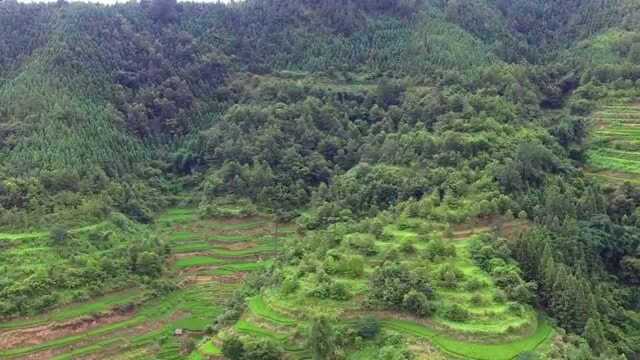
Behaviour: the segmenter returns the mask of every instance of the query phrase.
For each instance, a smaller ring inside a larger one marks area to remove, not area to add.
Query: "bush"
[[[429,301],[425,294],[412,290],[405,295],[403,301],[403,305],[404,309],[419,316],[423,316],[424,317],[432,315],[435,310],[435,308],[433,304],[429,302]]]
[[[343,300],[348,300],[351,296],[345,284],[341,282],[335,282],[331,285],[329,293],[330,295],[329,297],[332,299],[345,301]]]
[[[351,296],[345,284],[340,282],[336,282],[330,279],[326,280],[321,280],[318,285],[310,291],[308,295],[314,297],[324,299],[330,299],[337,300],[341,301],[348,300]]]
[[[288,295],[293,293],[299,288],[299,284],[297,280],[293,278],[287,277],[283,282],[281,287],[281,291],[284,295]]]
[[[375,337],[379,334],[381,327],[379,320],[371,316],[359,319],[356,325],[358,335],[365,339],[370,339]]]
[[[372,275],[370,281],[369,301],[373,304],[377,304],[398,309],[404,309],[405,296],[412,291],[423,295],[427,299],[433,296],[433,291],[429,279],[424,271],[418,270],[411,272],[403,265],[395,263],[386,263],[378,267]]]
[[[241,358],[244,360],[278,360],[282,359],[283,351],[276,343],[271,340],[262,339],[255,341],[247,342],[244,346],[244,356]]]
[[[476,294],[472,296],[470,300],[473,305],[480,306],[486,303],[484,297],[478,294]]]
[[[121,230],[126,231],[129,229],[131,222],[124,214],[117,212],[115,212],[110,214],[110,222],[115,226]]]
[[[400,251],[405,254],[410,255],[415,254],[417,250],[413,242],[409,240],[405,240],[400,246]]]
[[[224,356],[230,360],[240,360],[244,358],[245,352],[244,345],[242,341],[236,336],[232,336],[232,337],[225,339],[222,346],[222,352]]]
[[[464,322],[470,318],[470,313],[464,308],[458,304],[453,304],[446,307],[445,308],[443,315],[446,318],[453,321]]]
[[[503,290],[499,289],[498,289],[494,295],[494,297],[493,297],[495,302],[501,304],[505,303],[507,300],[507,296],[505,292]]]
[[[464,280],[464,273],[454,266],[449,264],[440,268],[438,272],[438,278],[441,282],[442,286],[449,288],[456,288],[460,282]]]
[[[355,256],[348,256],[344,257],[339,261],[338,268],[338,272],[344,274],[354,277],[359,277],[364,274],[364,270],[365,262],[363,257],[357,255]]]
[[[454,257],[456,256],[456,250],[454,245],[446,243],[441,239],[437,238],[429,242],[423,252],[422,256],[430,261],[434,261],[441,258]]]
[[[64,226],[60,225],[56,225],[58,226],[53,227],[50,232],[49,237],[52,243],[59,246],[64,244],[69,237],[70,235],[68,229]]]
[[[471,292],[479,290],[484,288],[488,286],[489,285],[485,282],[476,278],[473,278],[466,282],[464,288],[465,286],[465,290]]]
[[[373,237],[367,234],[358,234],[352,237],[349,242],[349,245],[353,248],[357,250],[361,253],[366,256],[372,256],[377,255],[378,251],[376,247],[375,242]]]
[[[190,354],[196,349],[196,345],[195,341],[191,338],[187,337],[183,341],[181,345],[181,350],[183,354]]]

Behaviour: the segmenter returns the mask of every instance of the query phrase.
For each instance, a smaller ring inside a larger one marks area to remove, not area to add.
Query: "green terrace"
[[[593,117],[596,122],[592,136],[592,146],[588,154],[589,158],[590,173],[606,182],[620,182],[629,181],[634,182],[633,178],[628,179],[624,174],[633,174],[640,173],[640,107],[636,104],[630,103],[626,105],[618,105],[604,106],[601,111],[594,113]]]
[[[35,329],[51,330],[50,334],[21,344],[0,348],[0,359],[32,358],[71,359],[96,356],[112,359],[182,359],[186,356],[182,345],[184,340],[193,336],[197,341],[216,317],[222,313],[224,303],[240,285],[241,276],[235,281],[233,276],[263,269],[272,263],[268,258],[275,252],[273,237],[254,234],[269,231],[274,226],[267,217],[211,219],[201,219],[194,208],[170,209],[156,221],[155,233],[170,240],[174,256],[179,257],[169,264],[176,270],[187,270],[192,267],[209,266],[208,270],[197,273],[207,275],[195,282],[183,281],[179,289],[159,297],[153,297],[143,288],[134,288],[113,292],[103,296],[61,307],[35,317],[14,319],[0,324],[0,340],[4,336],[14,337],[28,334]],[[39,261],[52,261],[48,246],[28,247],[34,245],[29,242],[9,251],[12,255],[18,252],[36,254]],[[48,233],[14,235],[11,239],[38,238],[48,238]],[[224,238],[232,246],[226,247],[215,241],[209,242],[195,239],[207,237],[214,239]],[[101,225],[72,230],[79,235]],[[190,275],[178,272],[178,279],[190,280]],[[78,331],[73,328],[88,321],[85,329]],[[174,336],[175,329],[182,329],[184,336]],[[262,261],[248,259],[247,256],[262,257]],[[283,236],[291,236],[291,232],[283,232]],[[123,313],[117,309],[130,309]],[[227,277],[223,282],[219,277]]]

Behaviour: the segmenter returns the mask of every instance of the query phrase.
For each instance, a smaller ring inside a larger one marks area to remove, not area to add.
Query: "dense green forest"
[[[104,338],[105,327],[28,341],[12,340],[23,326],[39,326],[54,318],[72,319],[63,309],[70,304],[85,304],[85,317],[115,306],[120,317],[135,311],[137,317],[194,329],[172,358],[285,359],[640,359],[640,122],[640,1],[631,0],[247,0],[225,4],[146,0],[108,6],[80,3],[24,4],[0,0],[0,359],[39,355],[43,358],[115,358],[116,338]],[[122,358],[163,358],[174,337],[154,328],[126,353]],[[94,333],[100,348],[64,345]],[[197,289],[204,280],[230,284],[238,286]],[[119,300],[95,300],[121,291],[128,295]],[[197,326],[177,316],[185,312],[197,318]]]

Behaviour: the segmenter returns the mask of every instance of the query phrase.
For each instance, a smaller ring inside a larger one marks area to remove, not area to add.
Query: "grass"
[[[468,321],[451,321],[438,312],[431,320],[432,327],[428,327],[415,320],[383,320],[384,327],[388,330],[429,341],[444,353],[454,357],[482,360],[489,359],[511,359],[523,352],[534,350],[542,342],[550,337],[553,328],[545,321],[539,321],[536,312],[529,307],[523,307],[522,312],[515,311],[507,304],[495,301],[494,296],[498,290],[491,277],[472,261],[469,249],[473,235],[487,230],[487,226],[480,226],[460,233],[459,237],[444,241],[453,241],[457,256],[433,260],[429,265],[437,298],[438,308],[442,311],[444,304],[459,304],[471,314]],[[312,298],[307,295],[314,285],[313,275],[300,279],[299,289],[292,293],[285,295],[273,288],[260,296],[253,297],[248,300],[249,313],[233,328],[237,331],[252,337],[258,337],[280,340],[287,331],[286,326],[307,322],[308,314],[322,313],[338,319],[350,319],[350,314],[357,313],[361,316],[369,311],[362,307],[362,296],[366,296],[368,285],[368,275],[375,264],[382,261],[382,254],[366,257],[365,275],[357,278],[332,274],[334,281],[344,283],[354,296],[350,300],[342,301]],[[401,225],[393,224],[385,227],[385,239],[374,242],[379,249],[397,247],[405,241],[413,241],[418,253],[426,248],[427,242],[417,241],[419,231],[431,231],[437,234],[441,232],[440,224],[422,224],[420,219],[405,219]],[[451,266],[464,273],[464,280],[454,289],[444,287],[435,275],[441,266]],[[402,254],[401,261],[411,267],[425,265],[425,260],[417,254]],[[376,355],[379,348],[371,346],[348,356],[353,359],[367,359]],[[470,280],[479,280],[487,285],[476,290],[467,290],[462,286]],[[473,295],[481,295],[486,301],[474,304]],[[345,241],[345,246],[349,246],[349,241]],[[265,326],[267,321],[271,326]]]
[[[287,335],[278,334],[272,331],[262,328],[258,325],[249,321],[240,319],[234,327],[238,332],[248,335],[258,337],[262,337],[271,339],[277,342],[283,342],[287,340]]]
[[[134,302],[142,297],[142,291],[139,289],[131,289],[106,295],[100,298],[96,298],[89,302],[79,303],[66,306],[55,310],[46,314],[31,318],[14,320],[9,322],[0,323],[0,330],[12,330],[40,325],[53,322],[57,323],[76,318],[108,311],[118,305],[130,303]]]
[[[199,266],[219,265],[224,263],[224,260],[217,258],[209,256],[195,256],[193,257],[183,258],[176,261],[175,266],[180,269],[182,269]]]
[[[205,355],[216,356],[222,355],[222,351],[218,347],[214,345],[212,341],[205,341],[198,349],[199,352]]]
[[[388,329],[404,334],[419,337],[417,338],[427,339],[437,346],[443,351],[452,355],[475,360],[510,360],[515,358],[521,353],[534,350],[552,335],[553,329],[547,321],[542,320],[533,335],[514,341],[497,344],[491,344],[475,343],[468,341],[463,341],[452,338],[427,327],[409,321],[399,320],[385,320],[382,325]]]
[[[36,345],[22,348],[8,350],[0,352],[0,358],[11,359],[46,350],[60,348],[72,344],[77,343],[92,337],[97,337],[122,329],[133,327],[141,324],[147,319],[141,315],[128,320],[104,326],[97,329],[85,332],[81,334],[69,336],[53,340],[46,343]]]
[[[148,301],[141,305],[132,317],[113,323],[98,326],[79,334],[70,334],[38,344],[0,351],[0,358],[33,357],[49,350],[55,350],[56,359],[73,359],[103,353],[114,359],[144,358],[163,359],[182,359],[179,340],[173,336],[174,329],[185,329],[191,334],[201,334],[223,310],[223,304],[241,283],[224,283],[213,280],[203,284],[189,283],[184,287],[167,295]],[[257,271],[269,265],[271,261],[253,262],[234,258],[250,255],[259,255],[267,258],[273,251],[273,245],[268,238],[254,237],[256,229],[271,227],[267,218],[259,217],[243,219],[201,220],[193,209],[174,209],[168,211],[160,217],[154,230],[161,236],[170,239],[174,253],[194,253],[194,255],[182,257],[173,263],[174,269],[184,269],[196,266],[223,265],[214,274],[231,275],[240,272]],[[139,289],[132,289],[111,294],[82,303],[60,308],[38,317],[17,319],[0,324],[0,333],[16,329],[26,329],[50,323],[57,323],[107,311],[118,305],[139,302],[145,292]],[[27,253],[37,255],[39,261],[28,266],[44,266],[49,260],[50,249],[30,242],[21,242],[21,247],[9,249],[12,253]],[[199,239],[219,238],[232,243],[251,242],[248,247],[236,250],[225,249]],[[219,354],[219,350],[212,344],[205,343],[199,349],[203,354],[194,353],[195,358]],[[184,224],[189,230],[171,227],[177,223]],[[84,232],[98,227],[93,226],[74,230]],[[12,238],[28,239],[29,235],[23,234]],[[32,236],[44,236],[49,233],[36,234]]]
[[[228,264],[214,270],[210,274],[217,275],[228,275],[233,274],[239,272],[249,272],[258,271],[263,269],[269,266],[273,262],[268,260],[268,261],[259,262],[241,263]]]
[[[265,302],[262,296],[255,296],[248,301],[248,305],[251,312],[260,317],[268,320],[274,323],[282,325],[294,325],[297,321],[286,316],[271,309]]]
[[[640,174],[640,106],[631,104],[622,104],[624,105],[605,106],[602,111],[595,113],[593,117],[597,120],[598,125],[595,129],[592,138],[592,147],[588,154],[591,167],[598,178],[602,179],[606,182],[620,182],[620,176],[615,177],[607,176],[605,172],[615,172],[623,174]],[[598,173],[605,173],[604,176],[598,176]]]
[[[223,303],[240,284],[235,283],[227,284],[213,280],[204,284],[190,283],[175,292],[144,303],[131,318],[91,329],[81,334],[73,334],[35,345],[1,351],[0,358],[14,358],[39,354],[43,351],[55,349],[59,360],[106,354],[115,359],[136,358],[175,359],[186,358],[180,352],[180,343],[173,333],[178,328],[186,330],[191,334],[201,334],[223,310]],[[241,272],[259,271],[270,265],[270,261],[252,262],[240,258],[251,255],[269,256],[275,249],[272,237],[254,235],[261,229],[270,230],[271,224],[264,218],[233,219],[221,220],[200,219],[190,209],[175,209],[164,214],[156,227],[158,234],[172,240],[173,252],[183,254],[173,264],[174,269],[181,270],[193,267],[214,265],[219,267],[208,272],[212,275],[231,275]],[[439,287],[435,285],[441,301],[460,304],[472,313],[472,319],[466,322],[452,322],[438,316],[433,317],[438,330],[409,321],[388,319],[383,322],[386,329],[431,341],[446,354],[473,359],[509,359],[521,352],[533,349],[551,334],[551,327],[543,321],[531,336],[497,344],[481,343],[479,334],[501,335],[505,338],[512,338],[509,328],[525,327],[537,323],[532,311],[524,315],[516,315],[509,312],[507,306],[490,301],[482,305],[472,305],[469,294]],[[297,325],[306,321],[305,313],[322,311],[335,315],[338,319],[354,310],[361,310],[361,299],[355,298],[346,302],[311,298],[306,297],[307,285],[303,280],[300,290],[295,294],[284,297],[276,290],[248,299],[248,312],[232,327],[233,331],[255,338],[268,338],[276,341],[297,358],[306,357],[301,347],[292,340]],[[39,317],[15,320],[0,326],[0,330],[25,328],[53,322],[58,322],[109,310],[114,306],[137,301],[142,291],[135,289],[108,295],[93,301],[63,308]],[[447,262],[464,272],[466,279],[481,279],[490,285],[475,292],[489,299],[495,288],[490,277],[475,266],[468,256],[468,240],[456,239],[457,257],[433,264],[434,268]],[[411,219],[402,227],[393,224],[384,229],[389,240],[380,242],[380,248],[392,247],[403,241],[416,239],[421,220]],[[366,277],[354,278],[336,275],[336,280],[345,283],[354,294],[366,295],[368,283]],[[215,341],[204,341],[189,359],[203,359],[221,355]],[[252,242],[247,247],[231,250],[214,243],[210,240],[232,243]],[[421,260],[415,254],[403,258],[408,264],[418,264]],[[190,230],[170,226],[174,221],[182,223]],[[461,341],[451,334],[458,334],[475,340]],[[361,357],[376,353],[365,351],[357,355]],[[420,251],[427,243],[415,243]],[[370,272],[373,267],[372,263],[368,263],[365,271]],[[367,259],[374,262],[379,260],[379,255]],[[45,248],[41,256],[48,254]]]

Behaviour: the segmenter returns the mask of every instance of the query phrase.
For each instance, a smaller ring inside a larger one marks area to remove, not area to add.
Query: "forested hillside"
[[[251,0],[224,4],[147,0],[109,6],[78,3],[23,4],[0,0],[0,358],[55,358],[404,359],[640,359],[640,150],[640,2],[635,0]]]

